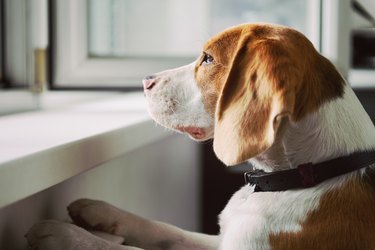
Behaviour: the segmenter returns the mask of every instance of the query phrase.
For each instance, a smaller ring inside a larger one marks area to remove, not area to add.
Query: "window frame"
[[[320,52],[332,62],[343,76],[344,76],[347,80],[350,68],[350,41],[351,19],[351,0],[322,0],[322,13],[321,44],[321,48]]]
[[[170,57],[130,58],[105,58],[91,57],[88,52],[88,45],[87,41],[88,37],[87,27],[88,23],[87,0],[50,0],[52,9],[51,9],[53,33],[51,38],[52,56],[51,67],[53,67],[50,89],[80,89],[141,90],[141,79],[150,74],[160,71],[189,63],[196,59],[193,57]]]
[[[3,78],[4,78],[4,53],[5,51],[4,44],[3,40],[5,36],[4,31],[5,24],[4,23],[4,0],[0,0],[0,88],[4,87],[6,86]]]
[[[33,90],[34,68],[32,41],[32,29],[34,24],[32,20],[31,5],[37,3],[26,0],[17,1],[11,0],[1,0],[2,28],[1,26],[3,38],[1,42],[2,54],[1,52],[2,62],[2,79],[2,87],[0,90],[0,115],[5,115],[34,110],[39,109],[38,98],[38,94]]]
[[[30,38],[30,30],[32,27],[30,20],[31,16],[28,10],[31,3],[28,1],[22,0],[20,1],[4,0],[4,35],[5,33],[4,42],[4,70],[3,74],[8,86],[14,88],[23,88],[28,87],[32,78],[32,69],[30,68],[32,65],[31,52],[32,50]]]

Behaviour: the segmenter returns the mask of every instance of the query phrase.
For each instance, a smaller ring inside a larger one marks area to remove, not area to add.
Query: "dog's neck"
[[[308,115],[298,122],[292,122],[288,120],[281,124],[280,130],[272,147],[263,153],[252,159],[250,161],[255,167],[267,171],[275,171],[296,168],[298,165],[310,162],[317,163],[332,159],[358,151],[362,151],[371,149],[375,149],[375,132],[374,125],[350,87],[346,87],[344,95],[342,98],[335,99],[324,104],[318,111]]]

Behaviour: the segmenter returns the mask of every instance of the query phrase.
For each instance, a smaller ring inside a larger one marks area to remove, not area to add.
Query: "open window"
[[[26,103],[26,109],[35,108],[38,104],[38,95],[47,82],[51,90],[80,89],[132,90],[141,88],[141,79],[152,73],[190,63],[197,57],[203,44],[209,37],[230,26],[248,22],[265,22],[276,23],[292,27],[302,32],[312,41],[316,48],[333,61],[345,72],[349,63],[349,39],[343,39],[349,32],[349,27],[345,21],[350,0],[335,1],[315,0],[267,0],[152,0],[6,0],[0,0],[2,17],[1,33],[3,37],[1,49],[2,78],[0,108],[17,106]],[[18,92],[15,98],[9,92]]]
[[[53,89],[79,89],[86,88],[129,89],[140,89],[142,78],[152,73],[186,64],[193,61],[197,57],[204,42],[214,34],[230,26],[246,22],[271,22],[291,26],[305,33],[319,49],[320,37],[320,0],[304,1],[297,0],[271,1],[256,0],[252,1],[240,0],[95,0],[52,0],[52,39],[52,56],[53,75],[51,80]]]

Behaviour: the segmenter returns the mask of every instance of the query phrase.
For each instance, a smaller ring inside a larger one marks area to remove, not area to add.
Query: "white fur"
[[[357,151],[375,149],[375,136],[373,123],[350,87],[346,85],[344,94],[342,98],[335,99],[323,105],[318,111],[311,114],[302,120],[296,123],[288,121],[284,126],[283,136],[280,140],[275,142],[271,148],[262,154],[249,161],[259,168],[268,171],[280,170],[293,168],[301,164],[310,162],[316,163],[335,158]],[[275,158],[274,155],[280,155]],[[276,152],[280,150],[284,152]]]
[[[324,189],[322,188],[314,188],[307,190],[295,191],[277,192],[253,193],[253,187],[249,186],[245,186],[234,194],[223,211],[220,216],[220,222],[222,241],[220,245],[220,249],[268,249],[271,247],[267,244],[270,233],[285,232],[295,232],[301,229],[300,223],[309,211],[317,207],[320,196]]]
[[[373,149],[375,145],[375,140],[374,125],[350,87],[346,87],[344,96],[328,103],[321,108],[318,112],[311,115],[303,121],[296,124],[292,124],[285,137],[286,153],[290,163],[294,165],[303,163],[307,161],[315,163],[345,155],[358,151]],[[309,138],[308,144],[302,140],[307,137]]]
[[[213,135],[214,118],[206,112],[202,99],[202,95],[195,80],[194,73],[194,69],[196,62],[191,63],[191,64],[178,68],[161,72],[155,75],[156,79],[155,87],[153,87],[151,91],[145,91],[148,102],[148,110],[153,119],[163,126],[178,131],[177,127],[195,127],[204,128],[207,133],[205,139],[211,138]]]
[[[298,123],[288,122],[284,126],[285,130],[281,139],[275,142],[271,149],[250,161],[258,167],[269,171],[273,171],[296,167],[300,164],[310,162],[316,163],[357,151],[375,149],[375,135],[374,126],[350,87],[346,86],[343,98],[336,99],[323,105],[318,112],[309,115]],[[300,230],[300,223],[303,222],[308,212],[317,208],[321,195],[331,189],[339,187],[351,175],[347,175],[332,179],[312,188],[294,191],[278,192],[267,192],[253,193],[253,187],[245,186],[235,193],[220,216],[220,221],[222,240],[220,249],[268,249],[271,247],[266,244],[270,233],[285,232],[295,232]],[[275,154],[280,159],[274,159]],[[280,150],[284,152],[274,152]],[[273,159],[269,159],[272,154]]]

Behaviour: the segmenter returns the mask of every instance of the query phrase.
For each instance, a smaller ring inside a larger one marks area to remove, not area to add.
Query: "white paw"
[[[50,220],[46,221],[43,221],[36,224],[31,228],[25,236],[31,248],[31,249],[44,250],[75,250],[79,249],[84,250],[98,250],[113,249],[114,244],[106,241],[73,224],[66,223]]]
[[[70,216],[76,224],[88,229],[101,231],[117,235],[125,236],[123,219],[124,212],[117,208],[105,202],[101,201],[86,199],[81,199],[71,203],[68,207],[68,211]]]

